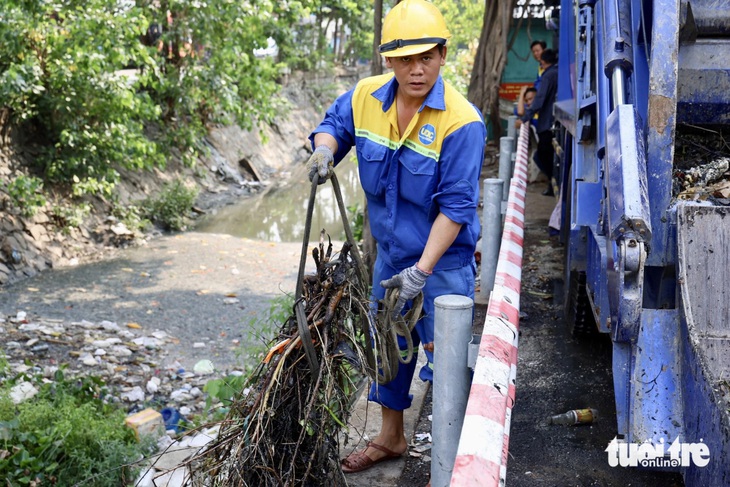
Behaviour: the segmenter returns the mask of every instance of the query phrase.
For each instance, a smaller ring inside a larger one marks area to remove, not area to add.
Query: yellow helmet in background
[[[444,19],[437,7],[425,0],[404,0],[391,9],[384,19],[383,28],[382,43],[379,47],[379,52],[385,57],[396,57],[409,56],[427,51],[437,45],[445,45],[451,35],[448,30]]]

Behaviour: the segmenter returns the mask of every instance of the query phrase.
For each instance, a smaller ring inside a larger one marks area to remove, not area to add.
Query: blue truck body
[[[606,333],[611,336],[618,437],[627,443],[705,443],[710,453],[710,463],[701,466],[685,461],[673,467],[682,472],[688,486],[730,486],[730,278],[730,203],[713,192],[694,191],[691,198],[678,191],[678,134],[688,130],[723,137],[730,122],[730,0],[561,0],[559,12],[559,90],[554,108],[557,130],[556,184],[560,189],[562,238],[565,244],[566,318],[574,334]],[[707,163],[727,157],[730,145],[725,145],[726,152],[708,152]]]

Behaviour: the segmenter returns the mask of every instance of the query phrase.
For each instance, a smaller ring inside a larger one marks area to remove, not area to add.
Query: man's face
[[[528,107],[531,105],[535,97],[535,93],[534,91],[530,91],[524,94],[524,104]]]
[[[543,50],[542,46],[539,44],[535,44],[531,49],[533,55],[536,61],[540,62],[541,61],[541,57]]]
[[[399,86],[399,93],[411,98],[424,99],[436,82],[438,78],[441,66],[445,65],[445,58],[447,49],[444,45],[440,54],[437,46],[428,51],[410,56],[398,57],[386,57],[386,66],[392,69]]]

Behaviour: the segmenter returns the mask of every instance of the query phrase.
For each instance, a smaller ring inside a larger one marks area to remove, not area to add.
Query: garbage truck
[[[559,45],[559,85],[555,105],[555,183],[560,192],[561,237],[565,251],[565,317],[572,335],[608,334],[611,340],[617,426],[616,440],[606,448],[621,452],[621,462],[633,465],[681,471],[687,486],[730,486],[730,203],[730,0],[551,0]]]

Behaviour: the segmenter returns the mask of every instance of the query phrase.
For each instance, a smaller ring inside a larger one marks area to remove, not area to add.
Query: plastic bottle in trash
[[[564,413],[552,416],[550,420],[550,424],[562,425],[591,424],[597,419],[598,415],[597,411],[595,409],[587,408],[583,409],[571,410]]]

